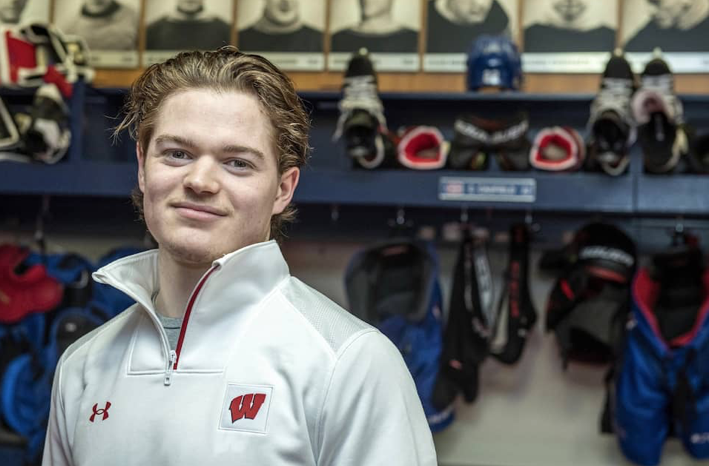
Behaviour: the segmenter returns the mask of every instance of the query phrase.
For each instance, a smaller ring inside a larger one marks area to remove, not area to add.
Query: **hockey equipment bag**
[[[47,312],[53,309],[61,302],[63,290],[61,284],[47,274],[46,268],[42,265],[34,265],[27,267],[24,262],[30,255],[29,250],[13,245],[1,245],[0,250],[0,324],[12,324],[18,322],[31,313]]]
[[[629,299],[629,286],[635,271],[637,257],[634,243],[627,235],[615,226],[604,223],[591,223],[580,229],[575,236],[573,249],[577,254],[557,280],[549,296],[546,312],[546,330],[555,332],[565,366],[569,360],[597,363],[606,363],[613,359],[613,350],[618,341],[628,311]]]
[[[399,349],[412,375],[432,432],[441,431],[452,422],[454,413],[452,404],[439,408],[435,407],[432,401],[434,387],[438,374],[442,341],[442,298],[438,278],[438,262],[432,244],[410,240],[393,240],[364,249],[353,257],[345,272],[345,286],[351,312],[382,331]]]

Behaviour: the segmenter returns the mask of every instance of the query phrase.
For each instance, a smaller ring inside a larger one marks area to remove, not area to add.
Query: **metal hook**
[[[37,216],[35,226],[34,239],[38,246],[42,257],[44,258],[46,251],[45,228],[45,220],[47,220],[49,216],[50,196],[45,194],[42,197],[40,210]]]
[[[683,216],[679,214],[676,218],[675,229],[675,233],[680,234],[684,234],[685,230],[683,223]]]
[[[675,226],[672,235],[672,245],[677,246],[683,243],[686,243],[687,240],[685,236],[686,231],[683,222],[683,215],[678,215],[675,220]]]
[[[460,222],[462,224],[467,224],[469,220],[469,218],[468,207],[465,205],[461,207]]]
[[[405,211],[406,210],[402,207],[398,207],[397,209],[396,218],[395,223],[396,221],[396,225],[402,226],[406,224]]]
[[[541,227],[539,223],[535,223],[534,220],[532,209],[527,209],[525,215],[524,222],[527,227],[531,233],[536,233],[540,231]]]

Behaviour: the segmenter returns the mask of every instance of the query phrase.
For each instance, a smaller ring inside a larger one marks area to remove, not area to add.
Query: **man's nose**
[[[218,192],[220,188],[218,177],[218,164],[209,157],[200,157],[189,165],[189,169],[184,178],[184,186],[198,194],[212,194]]]

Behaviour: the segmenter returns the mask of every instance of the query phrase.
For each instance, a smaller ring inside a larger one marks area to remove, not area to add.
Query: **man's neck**
[[[401,27],[393,21],[391,12],[389,12],[373,17],[364,19],[355,29],[359,32],[365,33],[382,34],[388,34],[399,30]]]
[[[158,256],[158,265],[159,293],[155,302],[156,310],[161,314],[168,317],[183,317],[187,306],[188,301],[194,289],[202,277],[210,268],[209,264],[201,266],[193,266],[185,264],[175,260],[168,252],[161,249]]]
[[[282,34],[294,32],[301,28],[303,25],[299,15],[294,16],[294,20],[286,23],[275,20],[266,9],[264,13],[254,26],[259,31],[270,34]]]

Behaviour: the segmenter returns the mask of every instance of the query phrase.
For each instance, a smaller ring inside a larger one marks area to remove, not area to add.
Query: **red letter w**
[[[246,395],[236,397],[230,402],[230,407],[232,423],[245,417],[252,420],[256,417],[260,409],[266,398],[266,394],[244,394]]]

